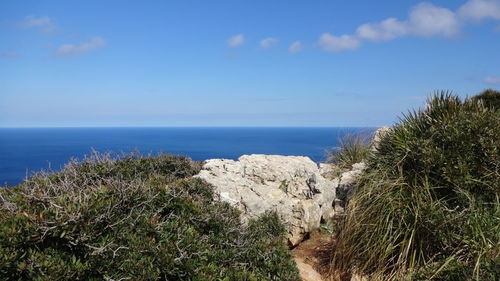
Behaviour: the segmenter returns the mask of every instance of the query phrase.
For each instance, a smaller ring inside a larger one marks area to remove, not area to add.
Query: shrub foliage
[[[473,97],[474,100],[479,100],[483,102],[486,107],[489,107],[494,109],[495,110],[500,110],[500,92],[492,89],[488,89]]]
[[[389,133],[382,137],[378,150],[369,158],[367,170],[359,181],[357,190],[348,207],[346,218],[336,235],[337,241],[332,259],[332,272],[344,277],[354,271],[367,275],[373,280],[496,280],[500,275],[500,115],[493,106],[488,106],[479,98],[461,99],[447,92],[440,92],[431,97],[425,109],[407,113]]]
[[[135,155],[114,159],[108,155],[97,154],[80,162],[70,162],[61,172],[47,175],[37,175],[18,186],[0,189],[0,280],[298,280],[297,269],[283,241],[284,228],[275,215],[269,214],[246,225],[240,224],[238,211],[225,203],[214,201],[211,187],[204,181],[190,177],[199,171],[199,164],[182,157],[165,155],[154,158]]]

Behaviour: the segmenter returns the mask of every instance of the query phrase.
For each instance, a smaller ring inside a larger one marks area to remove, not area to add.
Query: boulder
[[[336,197],[335,190],[339,183],[339,179],[331,180],[327,179],[321,175],[317,164],[307,157],[298,156],[265,155],[253,154],[241,156],[237,161],[226,159],[212,159],[205,162],[201,171],[196,177],[202,178],[214,186],[215,193],[219,200],[225,201],[239,209],[244,222],[268,212],[275,212],[285,224],[288,230],[288,240],[290,245],[294,246],[301,242],[308,233],[319,228],[321,220],[329,220],[335,215],[333,203]]]

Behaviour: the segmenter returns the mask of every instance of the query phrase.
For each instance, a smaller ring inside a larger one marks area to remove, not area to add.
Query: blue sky
[[[427,96],[437,89],[451,90],[462,96],[471,95],[487,88],[500,89],[500,0],[430,1],[294,1],[290,0],[238,1],[180,1],[19,1],[0,2],[0,127],[77,126],[376,126],[392,124],[403,111],[422,106]]]

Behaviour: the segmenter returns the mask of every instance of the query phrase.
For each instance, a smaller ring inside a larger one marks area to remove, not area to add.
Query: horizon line
[[[372,126],[341,126],[337,125],[335,126],[330,126],[0,126],[0,129],[37,129],[66,128],[70,129],[71,128],[77,129],[78,128],[376,128],[381,127],[386,125]]]

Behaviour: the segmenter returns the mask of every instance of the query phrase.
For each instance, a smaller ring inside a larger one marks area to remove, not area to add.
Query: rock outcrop
[[[215,193],[219,200],[227,202],[239,209],[243,221],[258,217],[267,212],[275,212],[285,224],[288,230],[288,240],[290,245],[294,246],[301,242],[307,234],[319,228],[321,221],[332,219],[335,215],[344,215],[344,208],[354,192],[356,179],[365,169],[365,163],[357,163],[353,165],[351,170],[342,172],[336,165],[323,163],[319,166],[308,157],[252,154],[241,156],[238,161],[227,159],[212,159],[205,161],[202,169],[196,177],[202,178],[214,186]],[[371,144],[372,150],[376,150],[382,136],[390,131],[390,127],[381,127],[374,134]]]
[[[299,156],[264,155],[242,155],[237,161],[226,159],[212,159],[206,161],[200,173],[196,176],[205,180],[214,186],[216,195],[223,201],[227,202],[236,207],[242,212],[242,218],[245,222],[249,219],[256,218],[267,212],[276,212],[288,228],[288,240],[290,245],[294,246],[301,242],[308,233],[319,228],[321,220],[331,219],[334,215],[334,208],[333,204],[336,197],[336,189],[339,184],[339,180],[328,180],[321,175],[317,164],[307,157]]]

